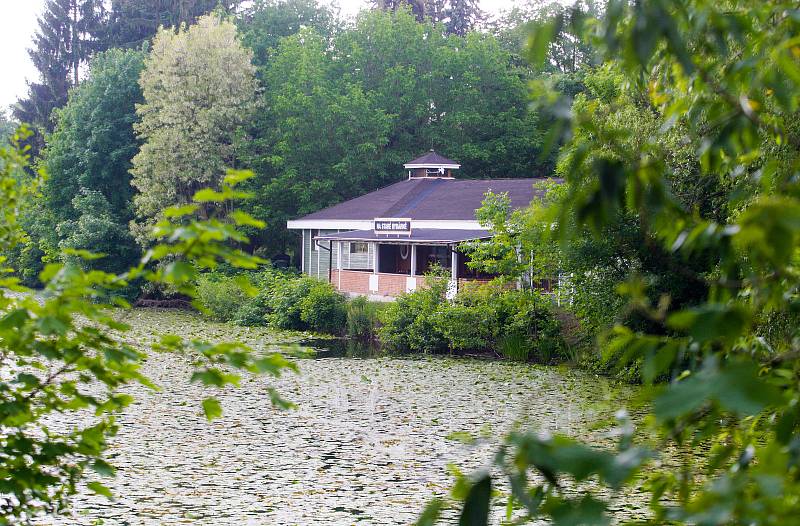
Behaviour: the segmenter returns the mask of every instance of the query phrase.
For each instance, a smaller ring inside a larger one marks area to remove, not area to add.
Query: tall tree
[[[177,31],[162,30],[157,34],[140,80],[145,102],[136,108],[141,121],[134,128],[144,144],[133,160],[133,184],[140,192],[134,199],[138,219],[132,225],[139,241],[146,242],[145,227],[160,217],[162,211],[172,205],[189,203],[197,189],[220,184],[226,167],[236,167],[234,140],[240,128],[250,117],[254,109],[257,87],[251,51],[240,44],[235,24],[207,14],[199,19],[197,24]]]
[[[332,9],[313,0],[257,0],[238,17],[238,26],[242,36],[242,42],[254,52],[254,63],[259,69],[260,75],[270,59],[270,54],[276,52],[280,39],[295,34],[303,28],[310,28],[326,39],[331,39],[336,30],[336,16]]]
[[[479,6],[479,0],[449,0],[446,10],[447,18],[446,28],[449,33],[464,36],[470,31],[474,29],[484,16]]]
[[[540,67],[548,72],[574,73],[595,60],[594,52],[588,40],[577,32],[578,24],[563,23],[573,19],[581,19],[600,16],[602,12],[601,3],[596,0],[577,0],[569,7],[556,0],[528,0],[503,13],[489,24],[491,32],[501,41],[508,50],[515,54],[518,63],[522,64],[527,62],[522,58],[524,45],[527,41],[529,29],[532,23],[545,23],[558,19],[562,20],[561,29],[547,45],[546,59]]]
[[[484,15],[479,6],[479,0],[374,0],[372,4],[376,9],[393,12],[397,12],[402,9],[410,9],[418,21],[430,20],[435,23],[443,23],[447,33],[463,36],[476,27],[479,22],[483,19]]]
[[[259,233],[259,242],[282,252],[291,236],[285,229],[286,220],[299,214],[308,213],[375,187],[383,171],[381,152],[386,143],[391,121],[390,115],[376,104],[375,96],[364,92],[359,84],[337,74],[327,40],[311,30],[303,30],[299,34],[283,39],[265,71],[264,109],[256,119],[255,140],[246,142],[247,165],[257,169],[259,175],[251,184],[259,198],[247,204],[251,213],[268,223],[272,227]]]
[[[143,42],[148,41],[154,36],[160,27],[168,28],[179,27],[183,24],[189,25],[194,23],[198,17],[205,15],[217,8],[222,9],[227,12],[232,12],[243,0],[111,0],[110,12],[106,29],[109,46],[124,47],[139,47]]]
[[[138,79],[143,67],[143,53],[135,51],[110,50],[98,55],[92,60],[87,78],[80,86],[71,92],[67,106],[57,111],[57,126],[43,153],[44,165],[50,175],[44,186],[45,203],[49,213],[43,220],[57,236],[56,246],[50,247],[55,256],[64,248],[85,249],[108,254],[108,258],[92,263],[95,268],[118,271],[127,267],[138,254],[136,246],[128,232],[128,223],[132,218],[131,160],[140,147],[132,129],[136,118],[135,105],[143,101]]]
[[[421,21],[425,19],[427,8],[427,0],[373,0],[373,5],[376,9],[395,12],[403,8],[410,9],[417,19],[417,20]]]
[[[15,118],[51,132],[54,123],[51,117],[52,109],[65,105],[69,88],[78,85],[80,81],[80,69],[103,44],[95,37],[102,21],[103,5],[102,0],[47,0],[43,12],[38,19],[38,29],[34,37],[34,47],[29,50],[30,57],[40,76],[39,82],[29,84],[29,91],[26,99],[20,101],[15,110]]]

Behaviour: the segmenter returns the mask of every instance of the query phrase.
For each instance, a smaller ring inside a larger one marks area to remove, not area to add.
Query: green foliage
[[[497,346],[497,350],[501,356],[510,360],[524,362],[528,360],[534,350],[530,344],[529,340],[522,334],[518,332],[512,332],[501,337]]]
[[[347,308],[346,333],[348,337],[363,341],[369,341],[377,339],[382,304],[368,301],[365,297],[359,296],[348,301]]]
[[[277,50],[282,39],[300,32],[302,28],[308,28],[327,39],[337,30],[337,22],[331,8],[314,0],[257,0],[242,13],[237,19],[243,43],[254,52],[253,62],[262,74],[269,63],[271,57]]]
[[[144,102],[136,107],[140,121],[135,124],[136,135],[144,143],[133,159],[133,186],[139,191],[134,198],[137,220],[132,226],[133,234],[141,244],[145,244],[147,228],[161,218],[164,210],[170,206],[188,204],[201,188],[218,186],[225,167],[235,166],[236,157],[233,143],[239,129],[253,113],[257,86],[251,61],[253,53],[240,44],[235,24],[211,15],[199,18],[197,24],[176,32],[166,29],[158,32],[140,78]],[[219,214],[229,210],[209,204],[216,201],[214,194],[204,196],[198,208],[199,215],[207,218],[212,209]]]
[[[435,145],[462,164],[461,177],[525,177],[548,174],[553,163],[537,159],[545,131],[537,115],[526,110],[526,70],[514,66],[509,55],[492,36],[475,32],[464,36],[446,35],[443,26],[419,22],[404,9],[395,13],[378,11],[361,13],[354,26],[331,33],[314,22],[298,33],[279,40],[266,60],[258,58],[259,76],[263,82],[262,110],[253,121],[248,139],[241,144],[243,162],[258,173],[250,188],[262,198],[248,205],[248,211],[270,226],[258,239],[273,250],[282,250],[292,239],[283,228],[285,221],[403,179],[401,165]],[[254,21],[247,38],[260,54],[259,25]],[[298,7],[298,17],[316,19],[316,15]]]
[[[87,267],[112,272],[122,272],[138,259],[139,251],[127,227],[132,217],[133,189],[130,185],[131,160],[140,146],[134,137],[133,124],[136,120],[135,105],[143,100],[137,82],[143,66],[143,56],[141,52],[113,50],[95,56],[91,63],[88,76],[79,87],[71,91],[68,104],[56,113],[56,129],[48,139],[42,162],[49,175],[45,184],[43,205],[49,213],[44,215],[37,209],[31,210],[33,227],[29,232],[52,260],[60,257],[64,249],[90,250],[108,256],[98,260],[78,262]]]
[[[208,273],[200,276],[197,282],[197,298],[210,317],[217,321],[230,321],[239,316],[239,311],[247,301],[248,297],[238,279],[214,273]]]
[[[463,287],[452,302],[445,299],[446,279],[430,277],[425,286],[411,293],[402,295],[381,314],[382,325],[379,331],[381,342],[391,351],[433,352],[452,351],[478,351],[497,350],[507,358],[523,360],[531,358],[544,362],[562,361],[564,348],[551,300],[535,292],[511,290],[492,284]]]
[[[345,298],[333,288],[330,284],[318,281],[309,289],[308,294],[300,301],[300,318],[311,330],[331,334],[342,334],[346,331],[347,309]]]
[[[5,370],[0,382],[0,426],[4,430],[0,446],[0,491],[5,497],[0,505],[0,524],[24,524],[41,513],[61,510],[84,481],[90,491],[110,497],[109,490],[93,477],[113,475],[114,469],[103,456],[109,440],[117,430],[114,415],[134,400],[120,391],[130,382],[155,387],[140,371],[140,365],[147,356],[143,348],[131,346],[124,334],[129,328],[115,318],[115,307],[128,307],[121,299],[110,305],[103,300],[136,278],[168,284],[184,294],[194,296],[198,269],[214,269],[221,261],[239,268],[253,268],[262,262],[231,246],[248,242],[232,222],[187,220],[178,225],[164,219],[155,227],[156,244],[138,265],[121,274],[84,270],[80,264],[47,264],[40,277],[45,289],[37,296],[4,268],[0,274],[0,350]],[[191,380],[218,387],[240,382],[240,372],[278,374],[295,366],[278,354],[256,357],[247,346],[234,342],[212,344],[197,340],[186,341],[176,336],[165,336],[155,344],[156,349],[193,353],[198,364]],[[25,201],[41,183],[43,173],[28,174],[28,158],[15,149],[0,148],[0,265],[6,265],[5,255],[26,238],[18,218]],[[243,173],[230,173],[219,193],[222,204],[238,195],[232,187],[248,175]],[[79,419],[60,430],[51,426],[52,417],[64,418],[88,411],[95,415],[89,422]],[[218,401],[208,397],[201,406],[209,419],[222,414]],[[199,204],[181,209],[168,209],[164,214],[172,220],[186,218]],[[72,249],[68,255],[89,260],[97,257],[88,251]],[[273,390],[272,397],[277,406],[287,406]],[[239,215],[238,223],[253,222]]]
[[[296,279],[285,281],[280,288],[275,289],[272,297],[270,301],[271,306],[268,320],[270,325],[282,329],[294,329],[303,330],[306,326],[301,317],[301,304],[304,299],[310,292],[318,281],[314,278],[303,276]]]
[[[447,347],[447,342],[445,337],[434,323],[433,315],[446,300],[444,298],[447,285],[446,280],[436,276],[429,276],[424,286],[411,293],[402,295],[381,314],[382,327],[378,330],[381,342],[389,351],[407,351],[428,353],[445,351]]]
[[[344,334],[347,312],[346,299],[329,284],[307,276],[294,276],[284,273],[275,273],[266,288],[256,298],[261,297],[263,302],[267,307],[265,317],[270,325],[282,329],[309,330],[333,334]]]
[[[591,255],[585,263],[607,292],[614,284],[625,306],[616,309],[601,343],[605,361],[614,368],[634,366],[647,386],[643,420],[656,452],[637,445],[632,424],[623,417],[614,431],[616,448],[592,448],[565,437],[522,433],[509,434],[495,461],[511,487],[510,506],[526,519],[563,524],[607,524],[615,495],[634,489],[650,493],[650,515],[641,519],[651,524],[787,524],[796,522],[799,490],[797,444],[800,436],[797,295],[800,230],[800,143],[796,119],[800,103],[800,53],[797,43],[800,21],[794,2],[713,2],[705,0],[610,1],[601,20],[560,17],[531,33],[529,57],[541,61],[547,46],[563,26],[593,42],[606,65],[587,79],[588,93],[576,99],[570,112],[561,112],[565,101],[539,83],[534,94],[541,109],[555,108],[566,144],[558,167],[566,179],[564,197],[540,221],[553,226],[561,264],[576,265],[580,252]],[[676,451],[678,465],[650,460],[662,451]],[[597,301],[595,309],[611,299]]]
[[[31,59],[39,74],[39,81],[29,84],[28,96],[17,104],[14,110],[15,117],[21,122],[29,123],[40,130],[53,131],[52,111],[63,106],[67,101],[68,90],[79,85],[79,70],[97,50],[102,49],[102,45],[98,40],[103,9],[102,2],[95,0],[48,0],[42,4],[42,12],[36,21],[38,26],[30,53]]]
[[[193,0],[189,2],[165,2],[161,0],[113,0],[104,21],[102,28],[106,46],[118,47],[141,48],[142,44],[150,41],[160,28],[175,28],[195,23],[198,18],[213,11],[231,12],[242,0]]]

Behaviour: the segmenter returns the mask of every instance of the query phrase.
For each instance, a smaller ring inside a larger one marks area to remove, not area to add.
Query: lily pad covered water
[[[297,359],[301,372],[278,379],[247,377],[240,387],[218,392],[189,382],[193,357],[179,354],[155,354],[147,362],[143,371],[162,388],[157,393],[142,387],[130,388],[137,402],[119,417],[120,431],[112,441],[108,456],[118,469],[117,476],[106,482],[116,496],[114,501],[86,493],[75,498],[69,515],[47,520],[45,524],[167,525],[176,524],[227,525],[350,525],[411,525],[432,495],[445,496],[453,481],[451,464],[468,473],[488,465],[501,435],[515,426],[567,433],[602,443],[611,401],[631,394],[599,378],[554,368],[475,359],[407,357],[334,357]],[[164,331],[214,340],[237,338],[265,351],[303,339],[304,334],[275,332],[210,323],[193,314],[141,309],[127,314],[125,320],[135,327],[129,336],[143,342]],[[210,394],[217,394],[224,408],[223,417],[209,424],[198,402]],[[271,385],[298,406],[294,411],[273,410],[267,388]],[[640,514],[640,500],[633,496],[618,517]],[[506,512],[498,508],[491,517],[499,525]]]

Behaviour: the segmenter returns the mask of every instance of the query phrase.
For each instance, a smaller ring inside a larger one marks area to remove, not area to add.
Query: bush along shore
[[[469,353],[492,354],[513,360],[557,363],[574,359],[562,333],[562,322],[550,297],[538,291],[513,290],[496,283],[470,284],[464,287],[452,301],[445,298],[447,280],[436,275],[428,276],[424,287],[401,296],[393,303],[372,302],[363,297],[347,298],[326,282],[291,271],[268,269],[258,273],[233,275],[217,272],[203,274],[197,282],[198,297],[206,315],[213,320],[248,326],[259,326],[316,332],[380,344],[381,348],[391,353]]]

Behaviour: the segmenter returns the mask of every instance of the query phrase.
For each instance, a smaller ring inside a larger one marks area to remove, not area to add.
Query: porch
[[[353,295],[365,295],[375,299],[389,299],[424,286],[426,273],[435,267],[449,270],[449,294],[454,294],[464,281],[487,279],[467,267],[467,256],[456,249],[464,241],[487,239],[490,235],[484,230],[462,230],[418,229],[412,234],[376,234],[373,230],[354,231],[314,236],[314,243],[320,249],[328,252],[329,264],[328,280],[341,292]],[[362,253],[365,257],[359,258]]]

